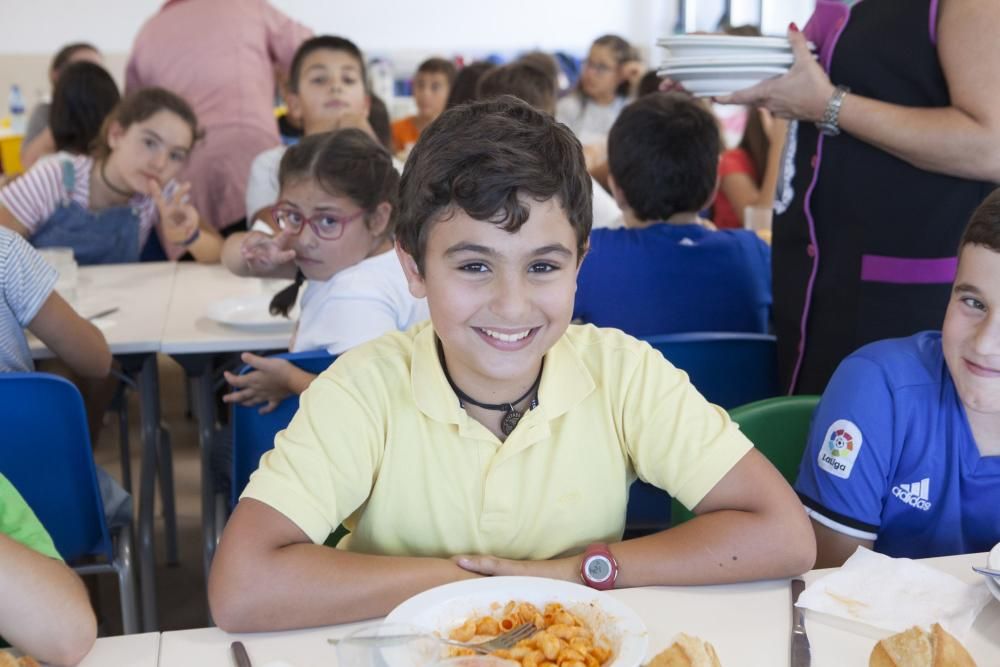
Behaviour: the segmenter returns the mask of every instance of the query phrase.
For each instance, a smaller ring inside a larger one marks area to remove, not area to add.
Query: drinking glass
[[[361,627],[336,642],[337,661],[338,667],[428,667],[444,656],[444,646],[434,638],[428,630],[401,623],[379,623]]]

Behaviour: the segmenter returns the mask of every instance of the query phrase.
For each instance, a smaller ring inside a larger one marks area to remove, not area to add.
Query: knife
[[[804,613],[802,609],[795,606],[799,596],[805,588],[805,582],[801,579],[792,579],[791,584],[792,622],[792,631],[790,649],[790,667],[810,667],[811,663],[810,647],[804,624]]]

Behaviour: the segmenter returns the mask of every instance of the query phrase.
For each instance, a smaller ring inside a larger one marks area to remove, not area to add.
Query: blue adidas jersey
[[[908,338],[884,340],[863,347],[842,362],[830,382],[817,409],[795,487],[812,518],[834,530],[861,539],[875,539],[875,549],[890,556],[919,558],[990,550],[1000,539],[1000,456],[981,457],[943,357],[940,332],[923,332]]]

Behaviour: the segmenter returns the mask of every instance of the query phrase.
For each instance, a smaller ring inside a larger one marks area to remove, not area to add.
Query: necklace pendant
[[[522,416],[522,413],[514,409],[510,409],[503,416],[500,427],[505,436],[509,435],[515,428],[519,422]]]

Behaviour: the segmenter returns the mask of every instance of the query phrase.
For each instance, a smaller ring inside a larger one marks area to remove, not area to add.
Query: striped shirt
[[[35,317],[52,291],[58,277],[55,269],[18,234],[4,227],[0,227],[0,372],[17,372],[33,370],[33,364],[28,344],[23,331]]]
[[[41,159],[27,172],[0,189],[0,203],[33,235],[41,225],[47,221],[67,196],[89,211],[89,184],[94,161],[90,156],[60,152]],[[136,193],[128,202],[140,220],[140,247],[144,245],[154,224],[158,221],[158,212],[152,197]],[[75,176],[73,190],[67,193],[64,183],[61,163],[68,160],[73,166]],[[172,181],[163,192],[168,195],[174,185]]]

